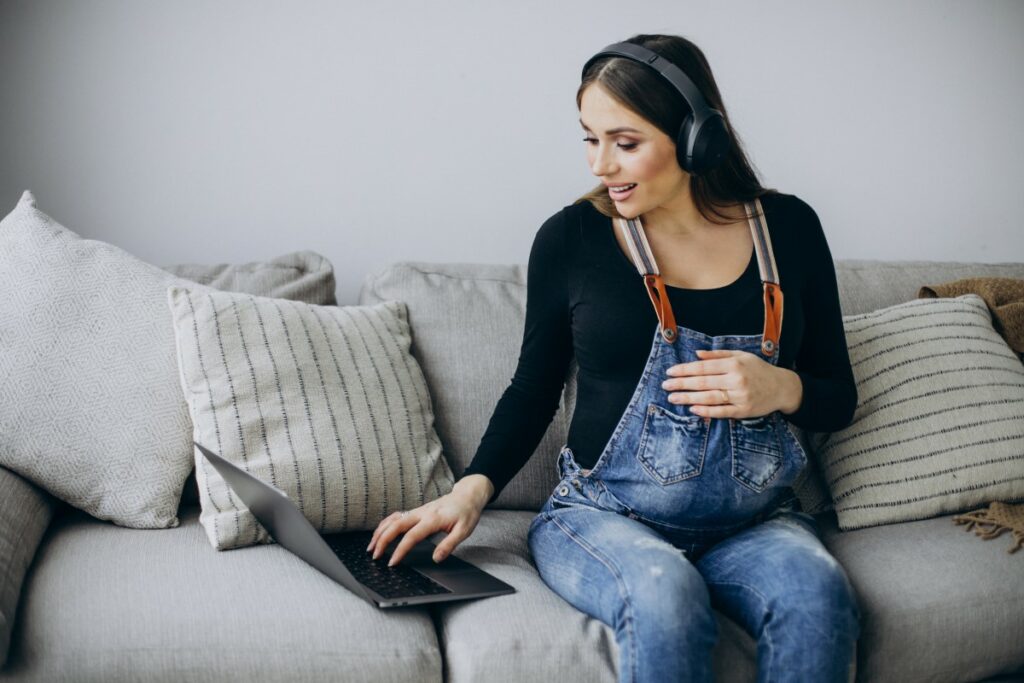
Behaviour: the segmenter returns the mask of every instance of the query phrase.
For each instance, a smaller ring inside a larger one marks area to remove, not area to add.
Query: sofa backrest
[[[428,383],[435,412],[435,425],[453,473],[459,477],[473,458],[497,402],[510,383],[517,364],[525,323],[526,265],[398,262],[366,277],[360,293],[359,304],[371,304],[390,299],[407,303],[412,331],[412,353],[421,364]],[[1024,263],[986,263],[836,259],[835,263],[843,315],[863,313],[917,298],[919,287],[972,277],[1001,277],[1024,278]],[[576,397],[575,362],[568,371],[562,400],[549,428],[529,461],[490,507],[538,511],[559,479],[555,458],[567,435]]]

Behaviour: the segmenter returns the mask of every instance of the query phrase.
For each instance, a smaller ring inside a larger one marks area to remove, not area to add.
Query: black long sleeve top
[[[516,372],[497,404],[474,457],[462,475],[485,474],[495,486],[491,503],[531,456],[556,412],[573,353],[577,361],[577,400],[566,441],[581,469],[593,468],[633,394],[647,360],[658,321],[638,271],[615,240],[613,220],[597,211],[588,201],[563,207],[543,223],[534,238],[527,269],[527,295],[524,334]],[[794,370],[801,379],[804,394],[797,412],[782,417],[806,431],[835,432],[851,423],[858,398],[846,344],[833,260],[820,222],[813,208],[794,195],[774,192],[761,197],[785,303],[778,366]],[[763,290],[754,249],[747,268],[737,280],[721,288],[696,290],[665,286],[678,324],[710,335],[763,333],[764,320]]]

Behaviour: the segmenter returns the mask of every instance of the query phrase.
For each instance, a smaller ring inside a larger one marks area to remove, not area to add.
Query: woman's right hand
[[[483,477],[483,475],[472,475],[458,481],[451,492],[419,507],[408,510],[404,517],[397,511],[382,519],[375,530],[367,550],[373,552],[373,559],[378,559],[399,534],[405,534],[395,549],[388,566],[398,564],[412,548],[422,540],[440,531],[448,532],[446,538],[436,546],[433,556],[435,562],[440,563],[452,552],[457,545],[470,536],[474,530],[493,491],[493,485],[485,478],[487,487],[480,486],[479,480],[471,481],[470,477]]]

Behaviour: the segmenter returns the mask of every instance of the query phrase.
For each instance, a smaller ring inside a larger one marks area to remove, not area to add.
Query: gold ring
[[[722,392],[725,398],[724,403],[728,403],[730,402],[727,390],[723,389],[721,389]]]

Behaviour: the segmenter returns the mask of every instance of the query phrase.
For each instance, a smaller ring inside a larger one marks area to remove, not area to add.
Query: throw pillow
[[[163,266],[163,269],[177,276],[220,290],[327,305],[336,305],[335,291],[336,285],[332,264],[326,257],[313,251],[303,250],[282,255],[266,261],[257,261],[238,264],[182,264]]]
[[[282,255],[266,261],[257,261],[238,264],[182,264],[162,266],[164,270],[177,276],[221,290],[275,298],[282,298],[324,305],[336,305],[335,291],[336,285],[332,264],[327,258],[313,251],[303,250]],[[180,507],[200,505],[194,467],[187,479],[181,494]]]
[[[395,300],[371,306],[329,307],[172,285],[166,290],[178,346],[180,379],[194,427],[194,440],[287,493],[320,532],[373,529],[391,511],[419,506],[451,491],[454,481],[433,425],[433,410],[424,375],[410,352],[411,339],[406,305]],[[202,510],[200,518],[212,546],[220,550],[270,542],[269,536],[196,448],[196,468]]]
[[[191,467],[191,425],[178,385],[173,332],[167,322],[166,288],[180,280],[110,244],[82,238],[38,209],[32,192],[25,191],[15,209],[0,222],[0,387],[0,463],[64,501],[96,517],[134,528],[165,528],[179,525],[176,513],[183,485]]]
[[[836,433],[812,435],[814,449],[822,463],[840,529],[846,530],[957,513],[991,501],[1024,501],[1024,366],[994,328],[987,305],[979,295],[969,294],[954,298],[918,299],[861,315],[844,316],[845,333],[858,390],[858,405],[852,424]]]

